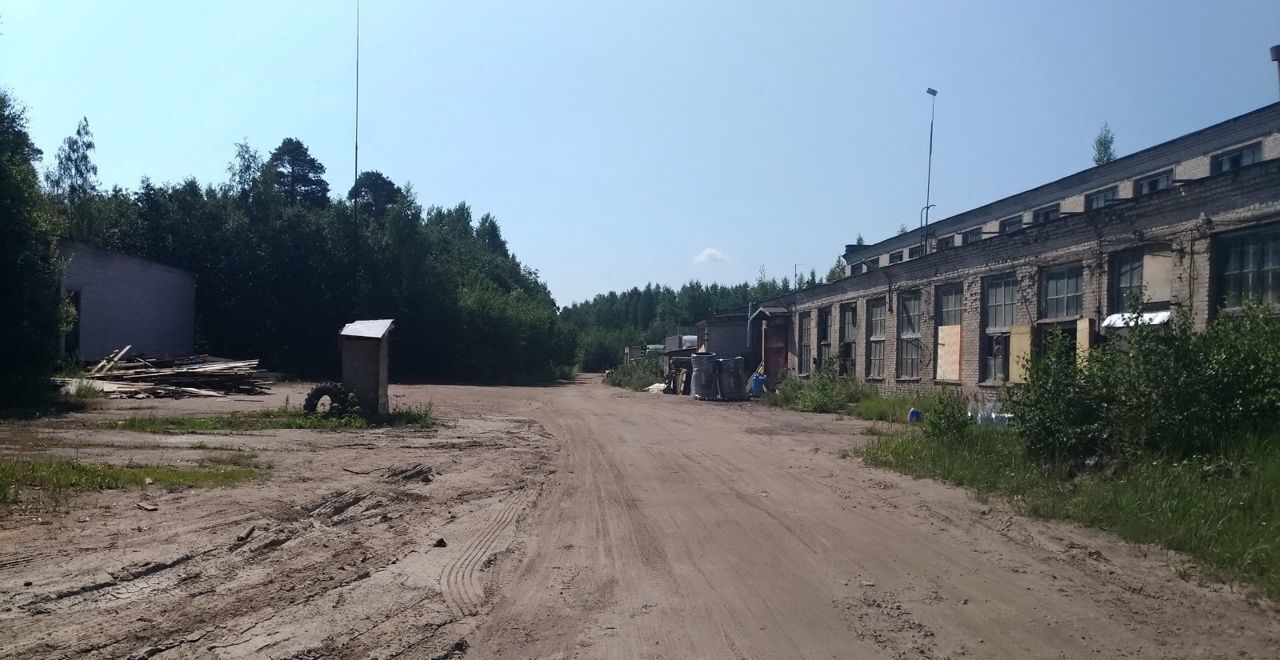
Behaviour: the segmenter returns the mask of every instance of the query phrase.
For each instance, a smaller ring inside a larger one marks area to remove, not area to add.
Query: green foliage
[[[262,475],[262,466],[256,462],[256,455],[246,452],[212,452],[199,460],[197,467],[180,467],[164,465],[135,466],[102,465],[57,458],[0,458],[0,504],[10,504],[33,496],[57,505],[72,493],[93,490],[151,486],[162,489],[180,487],[214,487],[227,486]]]
[[[1006,409],[1013,414],[1012,424],[1036,459],[1052,462],[1086,459],[1098,455],[1132,456],[1156,453],[1177,457],[1221,453],[1245,437],[1269,429],[1280,416],[1280,318],[1259,305],[1251,305],[1237,313],[1224,313],[1202,333],[1193,332],[1190,315],[1180,311],[1169,324],[1131,326],[1126,336],[1092,350],[1082,364],[1065,342],[1050,341],[1045,354],[1029,363],[1027,385],[1009,389]]]
[[[906,423],[909,410],[913,407],[928,410],[918,397],[898,396],[881,396],[872,391],[848,408],[849,414],[860,419],[896,423]]]
[[[1110,129],[1108,124],[1104,123],[1094,140],[1094,151],[1093,162],[1097,167],[1115,160],[1116,156],[1114,150],[1114,135]]]
[[[428,428],[437,424],[430,405],[394,409],[385,415],[364,415],[354,412],[340,416],[329,416],[306,413],[300,409],[287,406],[255,412],[210,416],[133,416],[120,420],[109,420],[90,423],[95,428],[161,434],[186,433],[241,433],[264,430],[287,429],[327,430],[358,429],[373,427],[407,427]]]
[[[944,389],[931,397],[927,412],[924,417],[922,430],[925,436],[931,439],[955,442],[967,441],[975,428],[974,420],[968,414],[966,399],[954,390]]]
[[[804,378],[789,374],[785,375],[774,389],[766,394],[762,399],[765,404],[806,412],[832,413],[841,411],[869,396],[869,392],[850,379],[839,376],[833,368],[825,367]]]
[[[61,304],[58,297],[61,262],[57,255],[56,242],[58,227],[40,193],[34,162],[41,156],[27,135],[25,114],[6,93],[0,90],[0,233],[0,307],[4,316],[0,326],[0,346],[4,347],[4,364],[0,371],[0,406],[27,406],[47,401],[54,393],[47,380],[56,368]]]
[[[648,284],[643,288],[597,295],[592,300],[574,304],[561,310],[559,319],[576,332],[579,338],[578,360],[583,372],[600,372],[620,364],[623,347],[628,345],[661,343],[665,337],[717,313],[746,312],[748,303],[771,297],[790,289],[789,282],[768,278],[763,267],[755,283],[743,283],[729,286],[717,284],[704,285],[694,280],[676,289],[667,286]]]
[[[527,382],[551,380],[558,368],[576,361],[576,333],[557,318],[558,307],[538,275],[507,252],[496,219],[486,214],[474,231],[470,206],[422,208],[410,187],[400,188],[376,171],[363,172],[345,200],[330,201],[323,167],[299,140],[285,139],[264,163],[249,144],[238,143],[225,185],[205,187],[193,180],[160,186],[144,179],[137,190],[89,194],[76,206],[59,206],[75,225],[93,228],[86,242],[190,270],[196,275],[197,350],[218,355],[259,358],[265,368],[317,379],[332,377],[340,368],[336,333],[343,324],[358,318],[395,318],[391,344],[391,374],[394,379],[484,382]]]
[[[617,367],[606,374],[605,381],[608,385],[629,389],[635,391],[640,391],[656,383],[662,382],[662,378],[659,357],[657,353],[650,353],[639,359]]]
[[[1046,467],[1025,457],[1025,446],[1015,432],[988,425],[972,427],[965,442],[924,433],[906,432],[874,441],[859,451],[868,464],[887,467],[918,477],[938,478],[988,494],[1002,495],[1023,512],[1044,517],[1067,519],[1113,531],[1129,541],[1157,544],[1189,554],[1214,576],[1257,584],[1272,598],[1280,597],[1280,545],[1275,542],[1280,523],[1280,435],[1243,436],[1217,456],[1194,456],[1182,459],[1159,456],[1113,465],[1114,471],[1073,474],[1063,466]]]

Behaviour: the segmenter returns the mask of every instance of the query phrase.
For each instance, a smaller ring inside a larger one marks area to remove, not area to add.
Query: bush
[[[766,404],[804,412],[832,413],[845,410],[848,406],[867,396],[867,392],[850,379],[839,376],[834,369],[823,367],[805,379],[791,374],[784,375],[778,385],[773,391],[766,394],[763,400]]]
[[[943,390],[933,397],[927,413],[924,417],[923,432],[928,438],[945,441],[966,441],[975,425],[968,413],[965,398],[954,390]]]
[[[659,355],[655,353],[650,353],[639,359],[620,366],[607,373],[604,380],[608,385],[639,391],[662,381]]]
[[[1125,336],[1091,350],[1082,364],[1066,342],[1051,338],[1044,353],[1028,364],[1028,384],[1009,389],[1005,406],[1014,415],[1011,423],[1033,457],[1047,462],[1074,461],[1100,455],[1135,456],[1155,453],[1178,457],[1221,453],[1248,436],[1267,431],[1280,415],[1280,319],[1263,306],[1250,305],[1238,313],[1224,313],[1202,333],[1194,333],[1189,313],[1181,309],[1170,323],[1161,326],[1141,325],[1130,328]]]

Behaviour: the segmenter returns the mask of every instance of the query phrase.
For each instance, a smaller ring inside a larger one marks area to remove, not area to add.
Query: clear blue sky
[[[1120,155],[1277,101],[1277,75],[1266,50],[1280,41],[1280,3],[1275,0],[1178,0],[1035,2],[411,2],[364,0],[362,20],[361,166],[412,184],[424,204],[470,202],[477,213],[493,212],[518,257],[541,272],[561,304],[646,282],[743,281],[765,266],[771,275],[790,275],[796,261],[823,273],[859,232],[872,242],[916,222],[924,197],[930,86],[939,89],[934,166],[935,218],[945,217],[1090,166],[1092,138],[1104,120],[1113,127]],[[86,115],[96,136],[101,181],[133,188],[144,174],[158,181],[222,181],[235,143],[244,137],[265,154],[288,135],[302,139],[328,168],[332,189],[345,192],[352,180],[354,2],[189,2],[0,0],[0,83],[28,107],[33,137],[50,160],[60,141]],[[708,247],[725,259],[694,259]]]

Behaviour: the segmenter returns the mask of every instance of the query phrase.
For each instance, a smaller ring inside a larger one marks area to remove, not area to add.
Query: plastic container
[[[747,398],[746,385],[744,378],[744,360],[741,356],[717,360],[719,371],[718,375],[719,389],[719,399],[726,401],[740,401]]]
[[[715,352],[695,353],[691,356],[692,368],[692,395],[695,399],[704,400],[716,400],[719,386],[716,373]]]
[[[768,379],[767,375],[761,374],[756,374],[751,377],[751,397],[760,397],[764,395]]]

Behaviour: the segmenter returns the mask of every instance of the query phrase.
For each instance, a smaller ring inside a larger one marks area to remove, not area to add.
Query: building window
[[[867,374],[868,378],[884,378],[885,325],[887,308],[885,298],[867,302],[867,314],[868,320],[867,329],[868,345]]]
[[[1010,275],[989,279],[983,282],[982,305],[983,318],[982,363],[982,379],[986,381],[1001,382],[1007,381],[1009,374],[1009,334],[1013,324],[1016,289],[1016,278]]]
[[[802,312],[799,317],[799,339],[798,344],[799,348],[797,370],[801,374],[806,374],[810,371],[812,355],[811,352],[811,340],[812,318],[810,312]]]
[[[1085,207],[1086,211],[1091,211],[1104,208],[1117,197],[1118,189],[1115,185],[1109,188],[1091,193],[1085,196]]]
[[[1261,160],[1261,143],[1254,144],[1213,156],[1211,163],[1211,174],[1218,174],[1238,169],[1255,163]]]
[[[1082,267],[1078,265],[1047,269],[1043,271],[1041,298],[1041,318],[1062,318],[1079,316],[1082,312]]]
[[[936,250],[940,251],[951,248],[955,246],[955,240],[956,236],[952,234],[937,239],[936,246]]]
[[[917,290],[900,294],[898,305],[898,328],[897,363],[899,379],[918,379],[920,375],[920,356],[921,352],[920,335],[921,307],[921,292]]]
[[[1280,304],[1280,228],[1273,227],[1265,230],[1245,233],[1222,238],[1217,244],[1213,262],[1218,270],[1218,301],[1221,306],[1228,309],[1240,308],[1247,300],[1255,300],[1267,304]]]
[[[1033,224],[1037,224],[1050,222],[1059,218],[1060,214],[1060,204],[1053,204],[1033,211]]]
[[[903,261],[904,258],[903,251],[900,250],[890,253],[889,258],[889,264],[895,264]]]
[[[938,287],[937,292],[938,302],[937,325],[942,326],[958,325],[962,324],[963,304],[963,286],[959,284],[951,284]]]
[[[828,362],[831,357],[830,350],[831,346],[830,337],[830,308],[823,308],[818,310],[818,364],[819,368],[824,368],[828,366]]]
[[[1154,193],[1171,187],[1172,181],[1172,170],[1166,170],[1166,171],[1135,180],[1134,185],[1134,196],[1137,197]]]
[[[840,375],[853,375],[855,333],[856,323],[856,305],[852,303],[845,303],[840,306],[840,356],[839,371]]]
[[[1118,313],[1130,311],[1130,298],[1137,295],[1140,301],[1143,294],[1143,253],[1141,249],[1122,252],[1112,255],[1110,267],[1110,303],[1111,313]]]
[[[1001,220],[999,223],[999,233],[1004,234],[1019,230],[1022,228],[1022,216],[1019,215]]]
[[[983,231],[981,227],[977,227],[972,229],[967,230],[962,233],[963,243],[965,245],[975,243],[982,240]]]
[[[912,246],[908,249],[908,258],[914,259],[923,256],[924,249],[924,245],[918,245]]]

